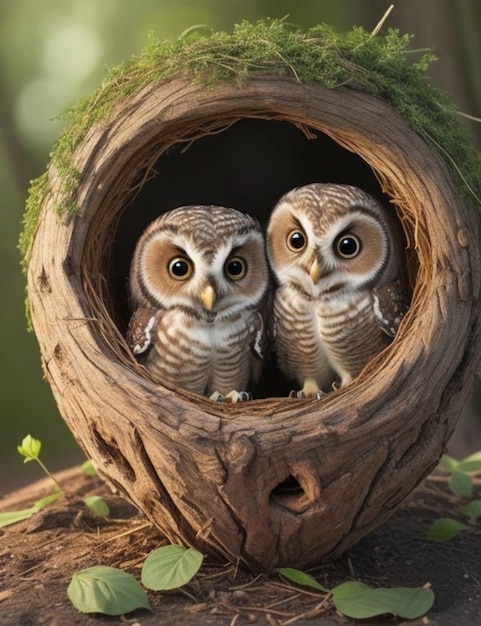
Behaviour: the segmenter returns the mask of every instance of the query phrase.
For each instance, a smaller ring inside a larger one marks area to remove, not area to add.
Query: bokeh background
[[[371,32],[391,4],[382,0],[192,0],[0,0],[0,298],[0,335],[1,357],[0,396],[0,495],[38,478],[40,469],[32,464],[24,465],[15,448],[26,434],[31,434],[43,442],[42,459],[52,471],[81,462],[85,458],[58,413],[48,385],[43,379],[35,335],[28,333],[24,314],[25,280],[21,272],[17,244],[29,182],[45,171],[51,148],[62,128],[61,114],[69,106],[98,86],[111,68],[141,51],[152,32],[161,39],[176,37],[191,26],[202,24],[211,29],[229,30],[243,18],[253,21],[263,17],[289,17],[287,21],[306,28],[325,21],[341,32],[359,24]],[[413,34],[412,49],[431,49],[439,57],[429,71],[433,84],[448,91],[462,113],[473,118],[481,117],[481,3],[476,0],[398,0],[383,29],[397,28],[403,33]],[[481,448],[478,389],[461,421],[450,450],[458,456]],[[476,146],[481,148],[481,122],[462,115]]]

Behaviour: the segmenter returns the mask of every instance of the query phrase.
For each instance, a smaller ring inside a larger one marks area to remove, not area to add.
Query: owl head
[[[397,273],[398,258],[391,217],[376,199],[358,188],[346,185],[313,183],[290,191],[281,198],[272,212],[267,232],[267,247],[269,260],[278,283],[282,285],[289,284],[309,298],[347,294],[360,289],[366,289],[392,279]]]
[[[259,225],[255,219],[234,209],[215,206],[185,206],[167,212],[150,224],[139,239],[132,260],[130,274],[130,296],[132,308],[144,307],[158,309],[178,307],[188,310],[201,318],[217,319],[233,315],[247,307],[256,307],[265,295],[268,283],[268,272],[264,241]]]

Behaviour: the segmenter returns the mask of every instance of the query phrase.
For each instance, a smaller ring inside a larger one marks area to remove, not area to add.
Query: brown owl
[[[290,393],[299,397],[321,395],[335,386],[348,384],[372,358],[386,347],[393,338],[408,307],[408,298],[403,235],[399,232],[396,218],[374,198],[358,188],[346,185],[313,183],[290,191],[281,198],[272,212],[267,232],[267,248],[270,265],[278,285],[274,295],[272,318],[272,330],[280,368],[289,378],[297,380],[302,390]]]
[[[258,378],[262,364],[264,340],[264,304],[269,290],[269,276],[264,239],[257,220],[234,209],[215,206],[185,206],[164,214],[148,226],[138,242],[131,262],[129,292],[132,314],[126,338],[133,352],[158,383],[173,387],[179,387],[208,396],[215,400],[233,402],[249,399],[248,384]]]

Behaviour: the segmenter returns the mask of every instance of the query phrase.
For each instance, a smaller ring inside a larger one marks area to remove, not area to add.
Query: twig
[[[281,617],[288,617],[292,614],[288,613],[274,610],[274,611],[267,609],[263,607],[255,606],[242,606],[242,610],[247,612],[267,614],[272,614]],[[234,611],[239,611],[239,607],[229,604],[225,602],[220,602],[219,605],[229,610]]]
[[[138,526],[134,528],[129,529],[121,533],[117,533],[113,536],[105,539],[104,538],[103,543],[107,543],[121,538],[137,532],[140,530],[151,527],[153,525],[149,522],[145,522],[147,523],[143,523]]]
[[[379,33],[390,14],[394,8],[394,4],[391,4],[384,14],[383,16],[376,26],[372,32],[370,37],[372,38],[376,36]]]
[[[459,111],[457,113],[461,116],[475,122],[480,123],[481,123],[481,118],[468,114],[467,114],[463,112]]]
[[[325,598],[318,604],[314,608],[304,612],[289,619],[283,622],[282,621],[282,626],[288,626],[302,619],[312,619],[318,616],[320,613],[325,611],[327,602],[330,598],[332,594],[327,594]]]
[[[256,583],[257,581],[263,577],[263,574],[258,574],[255,578],[248,582],[234,587],[230,587],[228,591],[246,590],[245,589],[250,587]]]
[[[264,608],[269,609],[282,605],[298,598],[303,594],[300,593],[294,593],[294,594],[285,598],[276,601],[271,603]]]
[[[235,626],[236,623],[240,615],[240,613],[237,613],[232,619],[229,626]]]

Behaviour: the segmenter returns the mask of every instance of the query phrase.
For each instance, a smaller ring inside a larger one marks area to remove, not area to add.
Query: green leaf
[[[381,588],[374,589],[360,582],[350,581],[337,586],[332,590],[333,598],[333,603],[337,610],[346,616],[361,619],[369,618],[385,614],[391,614],[406,619],[414,619],[422,616],[432,607],[434,600],[434,592],[428,588],[416,588],[412,589],[400,587],[391,589]]]
[[[477,499],[479,500],[474,500],[463,506],[459,507],[459,512],[463,515],[470,518],[474,522],[481,517],[481,500]]]
[[[151,609],[145,592],[133,576],[119,569],[106,566],[94,566],[74,573],[67,590],[68,596],[77,610],[83,613],[100,613],[108,615],[119,615],[127,613],[139,608]]]
[[[458,470],[454,470],[448,480],[448,485],[450,489],[455,496],[462,497],[470,497],[473,492],[473,486],[471,478],[465,473]]]
[[[32,437],[31,435],[27,435],[22,441],[21,445],[17,446],[17,449],[20,454],[25,457],[23,462],[26,463],[38,459],[40,453],[41,447],[41,441]]]
[[[141,578],[143,584],[146,588],[157,591],[162,590],[167,590],[179,588],[189,582],[196,574],[200,568],[203,560],[203,554],[192,548],[187,549],[179,545],[168,545],[155,550],[149,555],[145,561],[142,569]]]
[[[34,506],[37,512],[41,510],[47,506],[53,503],[62,497],[63,497],[64,493],[60,491],[55,491],[54,493],[50,494],[39,500],[35,502]]]
[[[450,540],[466,528],[465,525],[451,518],[442,518],[435,521],[426,533],[426,537],[432,541],[439,542],[444,542]]]
[[[82,473],[89,476],[93,476],[97,474],[97,472],[95,468],[91,459],[88,459],[81,465],[81,469]]]
[[[38,512],[34,505],[31,507],[26,509],[14,511],[2,512],[0,514],[0,528],[6,527],[6,526],[17,523],[24,520],[28,519]]]
[[[284,578],[296,584],[309,587],[326,593],[331,591],[325,587],[318,582],[314,577],[300,570],[293,568],[277,568],[277,572]]]
[[[459,461],[449,455],[445,454],[441,458],[437,467],[445,471],[451,472],[457,469],[459,465]]]
[[[41,510],[61,497],[64,494],[58,491],[35,502],[34,506],[21,510],[4,512],[0,513],[0,528],[20,522],[30,518]]]
[[[468,456],[460,461],[458,469],[464,472],[477,472],[481,471],[481,451]]]
[[[85,504],[97,515],[103,517],[108,517],[110,514],[110,510],[108,504],[101,497],[97,495],[93,495],[84,499]]]

